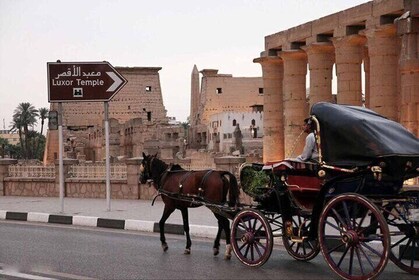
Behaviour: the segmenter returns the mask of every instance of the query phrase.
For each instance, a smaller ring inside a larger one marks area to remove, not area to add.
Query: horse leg
[[[230,226],[230,222],[227,217],[222,216],[223,223],[224,225],[223,227],[225,232],[226,238],[226,246],[225,257],[223,257],[227,260],[230,260],[231,258],[232,247],[231,246],[231,235]]]
[[[190,254],[191,252],[191,244],[192,244],[190,236],[190,232],[188,216],[188,210],[186,207],[181,209],[182,216],[183,222],[183,227],[186,237],[186,247],[184,253],[185,254]]]
[[[165,223],[166,221],[174,210],[174,208],[169,208],[165,205],[164,209],[163,214],[159,222],[160,238],[162,248],[165,253],[168,249],[168,246],[166,242],[164,231]]]
[[[217,214],[214,215],[218,218],[217,219],[219,224],[219,231],[224,230],[225,235],[226,239],[226,249],[224,257],[224,259],[229,260],[231,259],[231,254],[232,250],[230,238],[230,224],[229,220],[225,217],[221,215]],[[218,246],[219,244],[219,237],[218,239]]]
[[[220,219],[220,215],[214,213],[214,214],[217,219],[218,227],[217,234],[214,241],[213,252],[214,256],[218,255],[219,253],[220,241],[221,235],[223,228],[223,226]]]

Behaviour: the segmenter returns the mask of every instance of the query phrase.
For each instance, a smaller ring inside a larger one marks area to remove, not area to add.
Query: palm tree
[[[18,116],[13,116],[13,120],[11,124],[10,132],[16,132],[17,130],[19,137],[19,142],[23,156],[25,154],[24,150],[23,139],[23,133],[22,131],[23,127],[20,118],[16,117]]]
[[[43,130],[45,119],[49,117],[48,116],[49,110],[47,108],[43,107],[42,107],[38,109],[39,115],[40,120],[41,118],[41,129],[40,133],[41,135],[43,134]]]
[[[40,120],[41,118],[41,127],[40,134],[37,138],[36,142],[37,142],[35,153],[36,154],[38,154],[40,142],[40,136],[43,135],[43,130],[45,119],[49,117],[48,116],[49,110],[47,108],[43,107],[42,107],[38,109],[39,115]]]
[[[22,129],[23,126],[24,140],[25,143],[24,148],[24,154],[26,159],[30,156],[29,151],[30,138],[29,135],[29,126],[32,126],[37,123],[38,111],[35,107],[28,102],[24,102],[19,104],[17,108],[15,109],[13,117],[13,121],[15,124],[19,124]],[[21,134],[19,134],[19,135],[21,139]]]

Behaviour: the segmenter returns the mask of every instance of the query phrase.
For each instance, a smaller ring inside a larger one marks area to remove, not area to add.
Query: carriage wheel
[[[414,217],[414,213],[418,213],[419,205],[419,191],[410,191],[403,194],[410,199],[403,201],[391,202],[383,206],[383,214],[387,221],[389,228],[391,239],[390,253],[389,258],[393,262],[401,269],[409,273],[419,275],[419,223],[418,214]]]
[[[256,210],[246,209],[239,212],[233,220],[231,230],[231,243],[235,254],[240,261],[247,266],[256,267],[262,266],[270,257],[273,247],[273,237],[270,225],[262,213]]]
[[[312,259],[317,256],[320,251],[320,248],[317,240],[311,240],[308,238],[311,227],[311,221],[309,218],[305,218],[299,215],[294,215],[290,221],[284,221],[285,226],[284,231],[282,238],[284,246],[289,254],[295,259],[298,260],[307,261]]]
[[[388,226],[382,214],[376,206],[363,196],[356,194],[345,194],[334,197],[327,203],[321,215],[319,222],[319,232],[318,236],[321,250],[324,257],[330,268],[341,277],[347,279],[368,279],[377,277],[383,270],[387,263],[389,255],[390,239]]]

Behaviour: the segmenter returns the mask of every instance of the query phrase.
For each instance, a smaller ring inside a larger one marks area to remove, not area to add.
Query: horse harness
[[[198,191],[198,195],[189,194],[187,193],[183,193],[184,188],[183,187],[184,182],[197,171],[186,171],[179,180],[179,185],[178,192],[176,193],[169,192],[164,190],[163,187],[165,181],[168,175],[169,174],[173,174],[179,172],[184,172],[184,170],[179,170],[173,171],[169,169],[164,172],[160,180],[159,188],[159,192],[168,195],[180,195],[192,198],[196,198],[203,199],[205,190],[205,184],[210,175],[215,171],[213,170],[206,170],[206,172],[202,178],[199,184]]]

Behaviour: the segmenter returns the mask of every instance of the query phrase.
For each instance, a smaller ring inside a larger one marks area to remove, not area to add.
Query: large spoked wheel
[[[389,230],[386,222],[383,216],[377,207],[366,198],[357,194],[343,194],[331,199],[326,205],[319,219],[319,241],[321,250],[324,257],[330,268],[341,277],[345,279],[368,279],[377,277],[383,270],[388,262],[390,242]]]
[[[311,228],[311,220],[307,217],[303,217],[299,215],[294,215],[290,221],[284,221],[284,230],[282,238],[284,246],[290,256],[297,260],[307,261],[312,259],[317,256],[320,251],[320,248],[317,240],[309,239],[309,232]]]
[[[273,237],[270,225],[262,213],[256,210],[246,209],[239,212],[233,220],[231,230],[231,243],[235,254],[240,261],[247,266],[256,267],[262,266],[269,258],[272,252],[273,246]]]
[[[389,256],[390,260],[403,270],[409,273],[419,275],[419,214],[414,215],[419,212],[419,191],[409,191],[404,194],[404,199],[397,201],[391,201],[382,207],[384,217],[386,218],[389,228],[391,239],[390,254]]]

